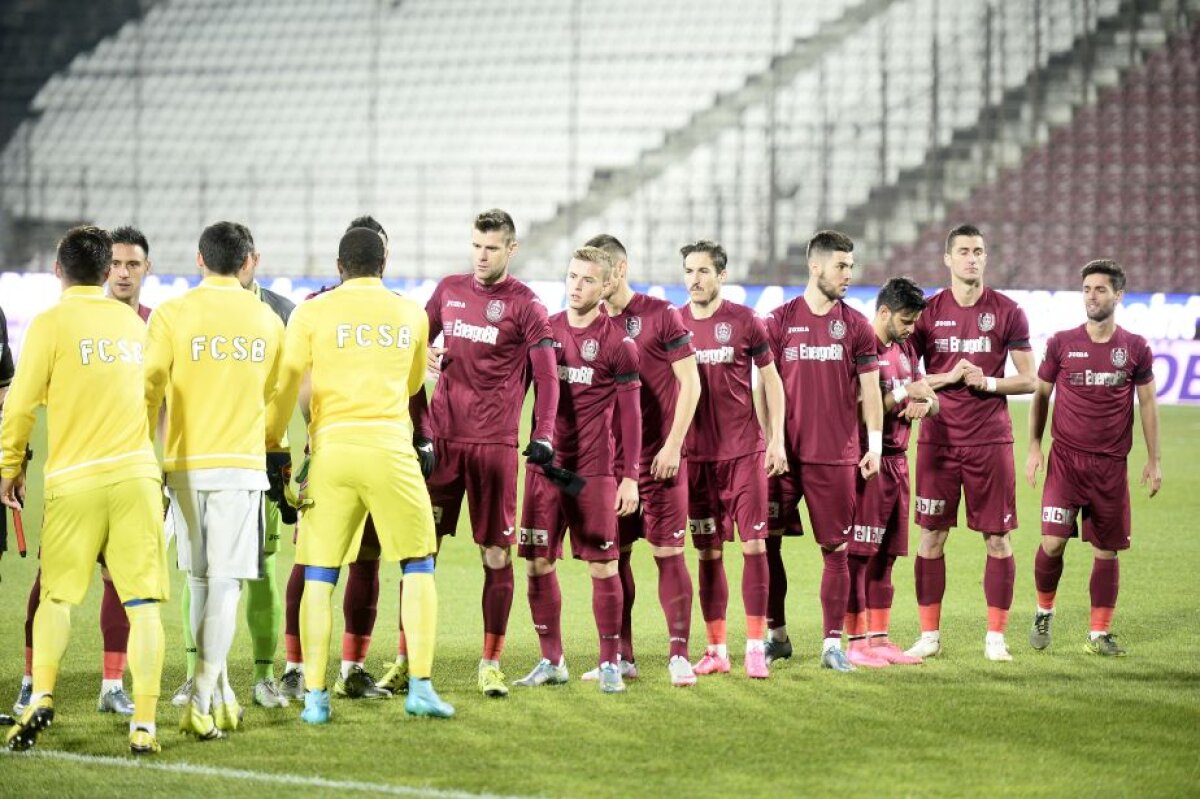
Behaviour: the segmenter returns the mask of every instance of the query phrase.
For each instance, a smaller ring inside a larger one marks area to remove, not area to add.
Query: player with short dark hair
[[[784,423],[790,473],[772,478],[770,489],[768,556],[771,560],[767,662],[790,657],[793,649],[787,635],[784,608],[786,578],[781,555],[782,536],[803,534],[797,504],[804,497],[814,537],[822,552],[824,563],[820,594],[823,616],[822,667],[845,673],[855,670],[840,646],[850,590],[847,549],[854,520],[856,475],[869,480],[878,474],[882,449],[882,412],[875,338],[867,319],[844,302],[854,266],[854,241],[840,232],[823,229],[810,238],[807,248],[809,279],[804,294],[774,310],[767,318],[768,335],[787,398]],[[866,427],[866,451],[859,440],[861,395],[861,418]]]
[[[914,569],[922,635],[906,653],[921,658],[939,655],[941,607],[946,583],[944,544],[957,519],[960,496],[965,496],[968,526],[984,535],[987,553],[983,584],[988,611],[985,656],[994,661],[1012,660],[1004,638],[1016,572],[1009,533],[1018,526],[1011,426],[1006,396],[1032,393],[1037,385],[1026,316],[1014,301],[984,285],[987,257],[982,231],[972,225],[958,225],[947,236],[944,262],[951,275],[951,284],[931,299],[911,338],[915,352],[923,359],[929,385],[939,392],[940,414],[921,423],[919,434],[915,518],[922,531]],[[1005,364],[1010,356],[1018,374],[1005,377]]]
[[[440,373],[429,408],[428,425],[417,420],[420,444],[432,441],[436,466],[427,480],[440,539],[455,534],[464,494],[468,502],[474,540],[480,550],[484,573],[483,598],[484,643],[477,674],[478,689],[487,697],[505,697],[509,691],[499,667],[513,598],[513,571],[511,552],[516,525],[517,438],[520,414],[529,382],[535,387],[535,423],[524,454],[532,465],[550,464],[554,456],[553,430],[559,390],[552,337],[544,305],[532,290],[510,274],[509,264],[518,247],[512,216],[500,209],[489,209],[475,217],[472,234],[472,272],[443,278],[426,304],[431,340],[442,334],[444,347],[430,350],[440,361]],[[392,686],[406,667],[406,656],[399,654],[395,665],[381,682]]]
[[[1078,519],[1082,515],[1082,538],[1093,546],[1090,633],[1085,645],[1087,652],[1110,657],[1126,655],[1109,631],[1119,588],[1119,552],[1130,547],[1131,517],[1126,458],[1133,444],[1133,397],[1136,392],[1148,456],[1140,480],[1153,498],[1160,489],[1162,480],[1153,356],[1144,338],[1116,325],[1115,310],[1123,298],[1126,280],[1123,268],[1113,260],[1092,260],[1081,271],[1087,323],[1055,334],[1048,341],[1030,411],[1030,443],[1025,472],[1031,486],[1036,486],[1036,474],[1045,466],[1046,473],[1042,502],[1042,540],[1033,566],[1038,600],[1029,644],[1039,651],[1050,646],[1056,594],[1063,567],[1063,556],[1068,540],[1078,533]],[[1052,427],[1053,437],[1048,463],[1043,462],[1042,441],[1052,395],[1055,403]]]
[[[719,243],[702,240],[682,247],[684,282],[691,300],[679,309],[684,325],[691,331],[701,382],[700,400],[686,441],[688,456],[688,526],[699,555],[699,596],[708,638],[706,653],[694,668],[696,675],[728,672],[731,668],[726,639],[726,621],[729,590],[723,563],[723,543],[734,540],[735,523],[744,559],[742,589],[746,620],[745,671],[749,677],[761,679],[769,677],[764,648],[769,579],[765,543],[768,532],[767,479],[788,469],[783,439],[783,389],[762,321],[749,307],[723,299],[720,292],[727,277],[727,253]],[[752,384],[755,366],[765,389],[769,435],[765,438],[755,411]]]
[[[542,658],[528,675],[514,684],[528,687],[567,683],[569,675],[564,657],[561,630],[561,596],[555,563],[562,558],[564,532],[570,529],[572,556],[587,562],[593,589],[593,609],[600,640],[598,666],[600,691],[610,694],[626,690],[618,666],[622,604],[617,564],[618,541],[617,518],[637,512],[638,497],[636,461],[641,446],[628,447],[619,485],[615,477],[613,430],[619,428],[630,445],[640,444],[641,428],[637,347],[599,305],[614,271],[608,253],[590,246],[576,249],[569,264],[566,281],[567,309],[548,318],[554,336],[560,391],[555,426],[557,468],[575,473],[583,483],[575,496],[563,491],[540,466],[527,468],[518,553],[527,560],[528,595],[534,628],[539,637]]]
[[[607,233],[592,237],[586,245],[607,251],[614,263],[614,277],[605,301],[614,319],[623,326],[638,347],[641,373],[642,445],[638,478],[641,512],[619,520],[621,550],[618,567],[622,582],[623,605],[620,673],[631,679],[637,675],[633,651],[631,615],[636,591],[630,562],[634,541],[644,537],[650,545],[659,574],[659,599],[667,622],[669,641],[668,669],[674,686],[694,686],[696,677],[688,656],[693,588],[684,557],[687,520],[687,462],[684,444],[700,394],[700,380],[690,334],[684,326],[678,310],[662,299],[635,292],[629,284],[627,252],[619,240]],[[618,463],[624,462],[624,440],[618,440]],[[585,673],[584,680],[599,678],[599,672]]]
[[[145,325],[127,308],[104,297],[102,286],[112,266],[112,240],[107,231],[91,226],[71,228],[60,242],[54,271],[64,287],[60,303],[36,317],[30,325],[0,426],[0,502],[16,510],[24,504],[26,451],[38,407],[44,405],[49,439],[44,474],[44,513],[41,550],[41,602],[33,623],[33,684],[31,702],[6,737],[9,749],[28,749],[55,718],[54,693],[69,636],[71,607],[84,600],[98,556],[103,556],[130,620],[128,651],[134,698],[129,743],[133,755],[158,752],[155,713],[161,680],[163,633],[159,604],[169,593],[162,522],[160,469],[151,443],[144,403],[142,354],[147,334]]]
[[[913,421],[936,415],[938,409],[937,396],[925,379],[908,339],[927,304],[922,289],[908,277],[890,278],[878,292],[872,326],[875,338],[884,415],[883,448],[879,475],[873,480],[858,479],[854,528],[849,546],[850,598],[845,626],[849,642],[848,659],[854,666],[881,667],[893,664],[919,664],[922,659],[904,654],[888,637],[894,588],[891,575],[896,558],[908,554],[909,471],[906,451]],[[864,425],[861,438],[866,446],[867,431]]]

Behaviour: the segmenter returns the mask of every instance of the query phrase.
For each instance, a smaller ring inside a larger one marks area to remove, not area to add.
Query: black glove
[[[531,439],[529,443],[521,454],[527,457],[529,463],[537,465],[542,465],[552,463],[554,456],[554,450],[550,442],[544,439]]]
[[[424,479],[428,480],[436,468],[436,457],[432,440],[419,434],[415,434],[413,439],[413,443],[419,462],[422,475]]]
[[[266,493],[267,498],[275,502],[280,511],[280,517],[284,524],[293,525],[297,522],[297,512],[286,500],[284,491],[291,479],[292,465],[290,452],[268,452],[266,458],[269,487]]]
[[[570,496],[578,496],[586,484],[586,480],[572,471],[550,465],[542,465],[542,471],[555,486]]]

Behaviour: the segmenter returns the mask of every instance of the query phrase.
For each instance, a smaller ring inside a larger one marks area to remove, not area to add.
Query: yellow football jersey
[[[251,292],[244,290],[235,277],[208,276],[195,288],[157,307],[150,317],[146,352],[144,413],[152,424],[165,397],[167,406],[164,471],[168,472],[226,468],[265,471],[265,411],[275,392],[284,330],[281,320]]]
[[[159,469],[150,438],[143,395],[143,355],[147,332],[145,324],[129,306],[104,296],[102,286],[75,286],[65,289],[59,303],[36,317],[28,328],[15,376],[5,401],[0,432],[0,475],[11,478],[19,474],[38,405],[47,407],[48,449],[44,475],[46,493],[83,491],[130,478],[148,477],[158,480]]]
[[[428,338],[428,319],[422,306],[385,288],[380,278],[353,278],[334,289],[301,304],[293,311],[288,324],[278,392],[268,414],[268,447],[276,450],[294,409],[301,380],[311,370],[312,397],[309,436],[315,444],[324,438],[389,448],[412,447],[412,424],[408,409],[409,398],[423,386]]]

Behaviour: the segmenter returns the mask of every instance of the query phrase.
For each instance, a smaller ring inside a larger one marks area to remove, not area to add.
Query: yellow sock
[[[128,658],[128,667],[132,677],[134,706],[133,722],[135,726],[139,724],[154,724],[156,717],[156,708],[161,689],[161,677],[163,665],[165,644],[159,603],[152,602],[125,608],[131,625],[127,648]]]
[[[431,676],[436,634],[438,603],[435,581],[433,573],[409,573],[404,576],[404,594],[401,612],[407,644],[410,676],[425,679]]]
[[[332,612],[331,599],[335,584],[318,580],[306,580],[300,611],[300,621],[301,643],[305,666],[305,684],[309,690],[325,690],[329,648],[332,629]]]
[[[33,694],[50,694],[54,692],[60,664],[65,652],[70,635],[71,623],[71,606],[67,603],[43,596],[42,600],[34,619],[33,630],[33,658],[32,662]]]

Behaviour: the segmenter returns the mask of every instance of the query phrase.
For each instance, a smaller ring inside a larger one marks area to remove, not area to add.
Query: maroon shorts
[[[733,541],[735,524],[742,541],[761,540],[767,538],[767,480],[762,451],[723,461],[691,462],[689,466],[688,527],[694,546],[698,549],[712,549],[724,541]]]
[[[1102,550],[1115,551],[1128,549],[1130,545],[1131,515],[1126,460],[1092,455],[1053,444],[1049,454],[1042,500],[1042,533],[1067,539],[1077,533],[1077,516],[1083,515],[1082,538]]]
[[[908,520],[910,484],[906,454],[883,456],[879,475],[868,481],[857,475],[857,495],[854,528],[848,548],[850,554],[870,557],[882,549],[888,554],[899,557],[908,555]]]
[[[680,461],[678,474],[667,482],[650,478],[649,464],[644,465],[639,478],[640,511],[618,519],[619,541],[623,548],[644,537],[652,546],[677,547],[684,546],[687,526],[688,496],[688,464],[685,456]]]
[[[919,444],[918,449],[916,505],[915,521],[922,528],[932,530],[947,530],[956,526],[960,494],[966,495],[967,524],[970,529],[986,533],[1003,533],[1017,528],[1015,471],[1012,444],[995,444],[965,447],[955,447]]]
[[[506,444],[473,444],[435,439],[437,465],[427,484],[432,504],[437,536],[455,535],[464,492],[467,498],[474,541],[481,546],[512,546],[516,515],[517,449]]]
[[[611,476],[588,476],[584,487],[578,496],[573,497],[560,490],[537,469],[529,468],[526,473],[518,551],[520,556],[527,559],[540,557],[554,561],[562,558],[564,532],[569,528],[573,558],[588,561],[608,561],[618,559],[617,518],[615,510],[616,480]]]
[[[782,530],[784,535],[803,535],[803,530],[798,508],[799,499],[805,498],[811,528],[817,543],[824,547],[835,547],[849,540],[854,521],[855,505],[855,485],[858,466],[852,465],[809,464],[794,462],[787,474],[769,480],[768,524],[772,531]]]

